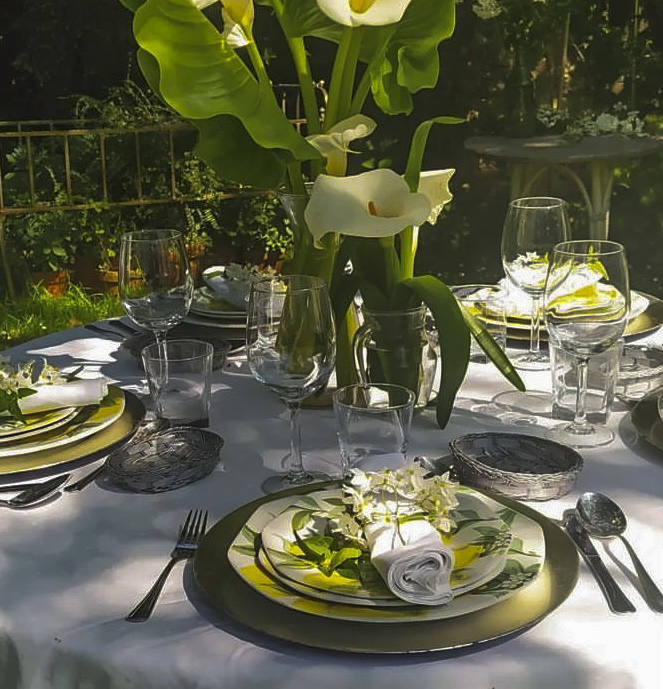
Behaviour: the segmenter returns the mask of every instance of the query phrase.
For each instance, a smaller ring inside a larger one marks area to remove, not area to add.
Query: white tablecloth
[[[96,484],[29,511],[4,511],[0,523],[0,689],[280,689],[361,687],[365,689],[492,689],[661,689],[663,685],[663,616],[649,611],[629,577],[630,562],[619,544],[611,545],[612,561],[601,544],[596,544],[614,575],[637,607],[637,614],[613,616],[583,563],[578,586],[562,606],[529,631],[506,642],[450,655],[430,654],[391,657],[348,655],[313,650],[261,636],[206,607],[194,586],[190,563],[175,567],[151,620],[141,624],[129,624],[122,618],[144,594],[167,561],[180,522],[190,507],[207,508],[214,520],[260,495],[260,483],[279,467],[288,450],[288,427],[282,404],[241,369],[234,367],[214,377],[211,426],[225,437],[221,467],[204,480],[176,491],[151,496],[117,492]],[[629,519],[628,536],[656,581],[663,585],[663,457],[648,447],[628,448],[622,434],[611,446],[584,452],[585,467],[573,492],[558,501],[533,505],[550,516],[559,517],[587,489],[608,493],[622,505]],[[56,365],[86,364],[129,387],[141,383],[140,371],[127,353],[115,351],[118,343],[76,328],[31,342],[11,354],[44,354]],[[444,432],[437,428],[430,410],[414,419],[410,454],[443,455],[449,439],[462,433],[499,428],[501,422],[459,409]],[[327,470],[338,462],[332,411],[304,411],[303,436],[305,451]],[[508,387],[491,366],[473,364],[460,399],[487,399]],[[526,382],[537,389],[549,385],[545,375],[531,373]],[[610,424],[617,430],[624,413],[614,414]]]

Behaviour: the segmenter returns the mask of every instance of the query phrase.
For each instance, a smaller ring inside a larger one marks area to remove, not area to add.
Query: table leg
[[[589,236],[593,239],[607,239],[609,231],[609,221],[611,197],[614,175],[614,165],[607,161],[594,161],[587,164],[591,182],[591,206],[588,204],[589,218]]]

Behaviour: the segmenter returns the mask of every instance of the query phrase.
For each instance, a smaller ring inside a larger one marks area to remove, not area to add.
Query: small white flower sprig
[[[14,366],[8,358],[0,356],[0,412],[8,412],[13,417],[22,421],[23,417],[19,405],[19,400],[36,392],[35,386],[53,384],[67,381],[68,377],[62,375],[57,367],[45,364],[37,376],[35,373],[36,362],[32,360]]]
[[[339,526],[346,536],[357,539],[364,525],[371,523],[382,522],[398,524],[408,521],[424,518],[440,531],[448,533],[456,526],[450,511],[459,504],[456,495],[457,484],[450,479],[449,474],[428,476],[426,470],[416,463],[411,463],[401,469],[395,470],[386,469],[372,473],[366,473],[358,469],[352,469],[351,478],[343,484],[343,502],[348,506],[351,513],[339,520]]]

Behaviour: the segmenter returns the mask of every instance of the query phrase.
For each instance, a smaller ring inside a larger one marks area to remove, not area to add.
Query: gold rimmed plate
[[[0,443],[15,442],[13,441],[22,440],[30,436],[50,430],[71,420],[78,412],[78,408],[74,407],[67,407],[38,413],[25,415],[24,420],[13,419],[3,419],[0,425]]]
[[[107,395],[97,404],[82,407],[69,423],[29,439],[17,438],[14,443],[6,443],[0,446],[0,461],[7,458],[42,451],[53,449],[76,442],[99,432],[117,420],[123,413],[125,402],[124,391],[116,386],[109,386]]]
[[[124,397],[124,408],[120,416],[106,427],[94,434],[67,445],[10,457],[0,458],[0,477],[11,476],[34,470],[49,469],[53,467],[64,468],[64,465],[75,462],[80,464],[100,458],[126,439],[134,431],[145,415],[145,408],[141,401],[133,394],[122,390]]]
[[[261,534],[261,543],[266,555],[283,583],[293,582],[315,590],[313,597],[338,602],[337,594],[343,596],[350,605],[392,605],[403,607],[408,604],[393,595],[385,586],[378,574],[365,581],[345,576],[335,571],[328,577],[302,556],[292,530],[292,517],[308,511],[311,515],[308,524],[301,529],[300,536],[317,535],[316,529],[326,522],[325,516],[342,497],[339,489],[311,493],[283,510],[275,519],[269,515],[271,502],[257,510],[246,525],[253,524],[256,531]],[[473,490],[461,488],[457,493],[459,504],[452,514],[458,529],[444,538],[446,545],[453,550],[455,562],[450,579],[450,586],[456,597],[481,586],[503,571],[512,539],[510,524],[515,520],[516,514]],[[543,539],[538,526],[532,525],[532,532],[528,532],[526,561],[521,563],[527,575],[523,579],[524,585],[535,575],[544,557]],[[235,561],[235,544],[242,541],[244,536],[241,532],[228,553],[231,562],[240,576],[244,575],[243,564]],[[247,568],[247,581],[251,584],[252,567]],[[239,552],[240,559],[245,553],[240,545]],[[365,617],[369,622],[371,618],[369,611]],[[270,588],[262,592],[269,596]],[[351,619],[358,618],[355,611]]]
[[[260,505],[284,497],[304,494],[312,490],[334,487],[339,484],[327,483],[293,489],[255,501],[236,510],[219,521],[205,536],[194,558],[194,574],[197,585],[209,604],[225,615],[257,631],[287,641],[318,648],[357,653],[408,653],[457,649],[499,639],[532,626],[560,605],[572,591],[578,577],[578,558],[574,545],[561,530],[541,514],[512,500],[495,498],[498,503],[536,522],[543,530],[546,556],[540,573],[531,584],[508,599],[480,610],[449,619],[381,624],[324,618],[288,608],[258,593],[237,575],[228,560],[228,548],[249,518]]]

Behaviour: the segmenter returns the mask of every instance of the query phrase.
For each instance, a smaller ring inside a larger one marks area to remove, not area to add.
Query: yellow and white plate
[[[540,526],[530,518],[492,501],[499,519],[508,526],[511,540],[500,568],[489,580],[454,598],[449,604],[442,606],[384,606],[384,599],[347,601],[343,598],[347,593],[326,592],[284,576],[282,572],[276,572],[264,554],[260,556],[260,534],[267,525],[293,506],[293,497],[287,497],[264,504],[256,510],[234,539],[228,551],[228,560],[239,576],[254,589],[271,600],[292,609],[334,619],[370,622],[392,622],[425,621],[451,618],[488,607],[507,598],[521,590],[535,579],[545,560],[545,540]],[[460,549],[452,579],[458,581],[471,570],[471,559],[475,560],[485,544],[478,544],[472,549]],[[487,504],[490,499],[471,489],[463,489],[463,495],[477,498],[478,502],[467,501],[468,512],[460,516],[468,521],[472,518],[470,505]],[[498,530],[499,540],[502,532]]]
[[[338,569],[328,577],[304,555],[295,538],[292,526],[294,516],[308,520],[298,531],[298,537],[324,536],[318,531],[327,524],[327,514],[339,505],[340,495],[338,490],[312,493],[300,499],[263,527],[261,533],[263,550],[276,571],[287,579],[317,590],[319,598],[325,599],[328,593],[342,595],[361,605],[366,600],[394,605],[407,605],[386,588],[382,579],[367,561],[364,568],[369,570],[361,580],[351,572],[340,574]],[[503,569],[511,539],[508,524],[500,518],[501,507],[485,496],[458,489],[459,506],[452,513],[457,526],[453,534],[443,537],[445,544],[454,551],[455,566],[449,583],[456,596],[479,586],[492,578]]]
[[[19,438],[13,443],[7,443],[0,447],[0,459],[51,449],[77,442],[102,430],[118,419],[124,411],[125,399],[123,390],[114,386],[108,386],[108,395],[97,405],[91,405],[81,408],[69,423],[39,435],[35,438],[24,440]]]
[[[25,415],[23,421],[13,418],[2,418],[0,421],[0,442],[4,442],[6,438],[15,439],[19,437],[24,437],[29,433],[31,434],[44,428],[63,421],[70,418],[78,410],[75,406],[65,408]]]

